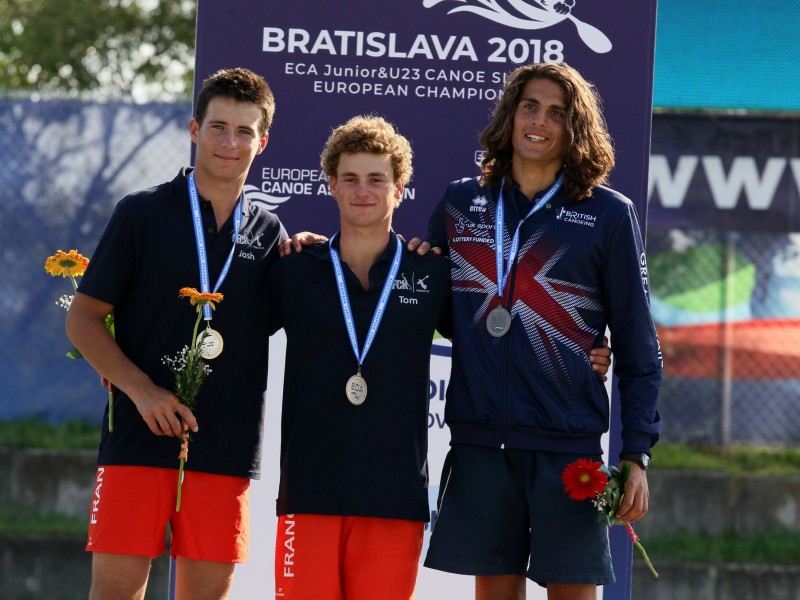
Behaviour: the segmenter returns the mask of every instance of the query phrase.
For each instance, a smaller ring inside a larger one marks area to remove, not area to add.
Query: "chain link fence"
[[[172,178],[190,160],[190,142],[187,129],[191,113],[191,104],[93,104],[74,101],[41,102],[0,100],[0,135],[5,142],[0,147],[0,232],[3,272],[0,311],[0,420],[36,417],[52,423],[74,418],[97,422],[107,396],[93,370],[83,360],[71,360],[64,355],[71,345],[64,331],[65,310],[55,304],[60,295],[73,293],[69,279],[53,278],[43,270],[44,260],[58,250],[76,249],[89,258],[116,202],[128,193]]]
[[[664,440],[703,445],[750,445],[779,446],[800,444],[800,266],[800,235],[708,230],[651,230],[647,236],[653,313],[658,326],[664,357],[664,377],[660,405],[664,426]]]

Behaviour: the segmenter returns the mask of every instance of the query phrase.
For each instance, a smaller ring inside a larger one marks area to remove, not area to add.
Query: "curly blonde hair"
[[[408,183],[413,173],[412,160],[413,154],[410,142],[396,130],[393,125],[381,117],[372,115],[356,115],[343,124],[333,129],[322,152],[320,163],[324,173],[330,177],[336,177],[341,153],[363,153],[386,154],[391,158],[395,182]]]
[[[608,175],[615,165],[614,147],[601,108],[602,101],[595,87],[584,79],[578,71],[566,64],[546,63],[521,66],[513,71],[506,80],[500,99],[494,109],[492,120],[480,135],[480,143],[486,151],[481,166],[482,173],[481,184],[486,185],[498,182],[511,173],[513,149],[511,140],[515,113],[525,86],[532,79],[539,78],[551,80],[560,86],[564,92],[568,115],[565,134],[564,176],[564,190],[568,197],[574,200],[582,200],[590,197],[592,188],[608,182]]]

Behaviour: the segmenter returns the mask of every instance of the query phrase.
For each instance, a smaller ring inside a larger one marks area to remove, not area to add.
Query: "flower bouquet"
[[[566,466],[562,474],[562,481],[566,493],[574,500],[581,500],[590,499],[599,512],[598,522],[607,526],[618,525],[624,526],[632,542],[641,554],[653,576],[658,579],[658,574],[652,564],[631,523],[619,520],[616,516],[624,497],[624,489],[630,473],[630,463],[624,462],[621,470],[613,466],[606,467],[602,462],[581,458]]]
[[[215,304],[223,300],[223,294],[198,292],[195,288],[180,288],[179,296],[189,298],[191,305],[196,306],[197,316],[190,345],[182,348],[175,357],[163,357],[163,363],[175,374],[175,394],[181,402],[193,411],[196,405],[196,398],[207,375],[211,373],[211,369],[203,359],[203,340],[205,336],[205,332],[198,337],[198,329],[203,316],[201,307],[208,305],[215,310]],[[190,431],[187,423],[183,420],[182,425],[181,445],[179,455],[179,470],[176,512],[180,510],[182,484],[185,464],[188,460],[189,435]]]
[[[77,292],[77,278],[84,274],[89,264],[89,259],[73,249],[68,252],[58,250],[56,254],[47,258],[44,265],[45,271],[55,277],[60,276],[69,277],[73,287],[73,292]],[[112,384],[108,381],[109,431],[113,432],[113,412],[114,389]],[[55,303],[66,310],[70,308],[74,295],[63,294]],[[105,316],[105,326],[113,338],[115,334],[113,312]],[[73,347],[65,355],[72,359],[80,359],[84,357],[77,348]]]

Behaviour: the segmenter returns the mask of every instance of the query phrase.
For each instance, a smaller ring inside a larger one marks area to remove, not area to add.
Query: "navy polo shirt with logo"
[[[351,405],[345,394],[346,382],[357,372],[358,364],[347,333],[327,242],[279,260],[270,272],[270,318],[272,331],[285,328],[287,343],[282,415],[278,515],[299,513],[373,517],[425,521],[429,519],[427,449],[430,350],[435,329],[449,338],[450,316],[449,309],[450,285],[448,260],[430,253],[422,257],[401,248],[402,259],[381,324],[361,368],[369,390],[363,405]],[[361,351],[395,252],[395,238],[392,233],[387,249],[369,271],[370,288],[366,291],[344,262],[343,269]]]
[[[83,293],[114,306],[116,340],[123,352],[161,387],[174,390],[174,375],[162,361],[190,344],[197,314],[187,299],[178,297],[182,287],[201,288],[200,276],[187,181],[189,169],[184,169],[170,182],[129,195],[118,203],[78,288]],[[277,217],[255,202],[244,199],[243,217],[229,273],[218,291],[225,296],[213,313],[211,324],[224,338],[223,354],[209,362],[212,371],[203,383],[194,412],[200,431],[192,434],[186,469],[249,478],[259,477],[264,399],[267,380],[268,350],[267,270],[278,259],[278,243],[287,236]],[[98,459],[98,465],[125,465],[178,468],[179,439],[152,434],[131,400],[119,392],[114,403],[114,431],[109,434],[105,415]],[[212,289],[233,246],[233,218],[218,231],[210,202],[200,201]],[[98,387],[98,401],[104,394]]]

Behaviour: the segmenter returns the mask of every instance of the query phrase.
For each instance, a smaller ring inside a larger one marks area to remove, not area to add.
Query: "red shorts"
[[[280,516],[277,529],[275,562],[276,600],[375,600],[409,600],[413,595],[423,543],[424,522],[380,518],[299,514]]]
[[[247,562],[248,554],[249,512],[248,506],[250,480],[242,478],[189,471],[184,472],[180,510],[176,512],[178,471],[173,469],[123,466],[98,466],[90,514],[86,551],[156,557],[164,553],[167,524],[171,531],[170,554],[196,560],[235,563]]]

